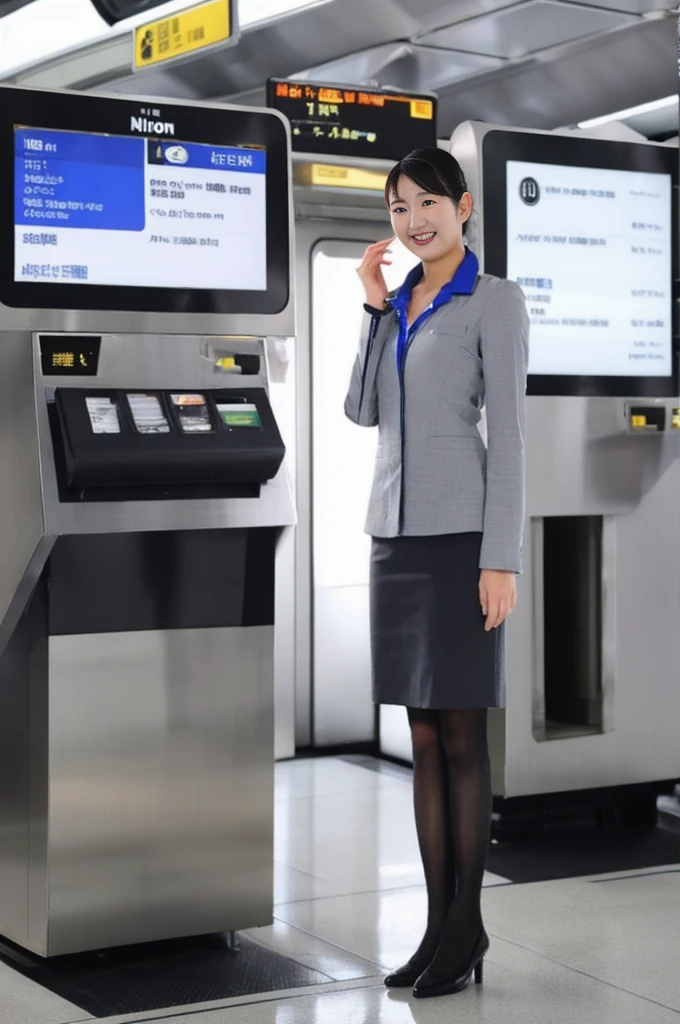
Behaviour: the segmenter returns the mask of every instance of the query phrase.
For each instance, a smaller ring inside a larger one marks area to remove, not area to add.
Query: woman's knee
[[[409,710],[409,719],[411,731],[412,745],[414,758],[430,750],[439,748],[440,740],[437,714],[425,712],[415,713]]]
[[[486,712],[474,711],[460,711],[444,713],[440,726],[441,742],[447,758],[451,762],[462,764],[488,756],[486,732]]]

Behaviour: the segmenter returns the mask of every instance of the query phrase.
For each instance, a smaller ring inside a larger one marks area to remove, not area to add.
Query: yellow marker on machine
[[[310,185],[355,189],[360,189],[383,192],[387,176],[383,173],[363,168],[315,163],[311,165]]]
[[[647,417],[644,415],[633,415],[631,418],[631,424],[634,429],[638,429],[643,428],[647,426]]]

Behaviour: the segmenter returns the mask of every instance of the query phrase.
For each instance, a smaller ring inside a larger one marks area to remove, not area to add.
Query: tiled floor
[[[386,970],[410,956],[424,924],[425,896],[412,817],[409,775],[397,769],[367,770],[367,766],[335,758],[292,762],[277,765],[276,842],[276,901],[274,926],[247,932],[249,937],[332,979],[327,985],[110,1019],[108,1024],[171,1021],[189,1024],[433,1024],[453,1021],[466,1024],[680,1024],[680,866],[676,863],[637,871],[512,885],[496,875],[487,875],[484,896],[485,919],[491,939],[483,988],[473,986],[458,996],[419,1002],[407,992],[387,992],[381,981]],[[63,1024],[88,1019],[86,1014],[0,964],[0,1023],[5,1024]]]

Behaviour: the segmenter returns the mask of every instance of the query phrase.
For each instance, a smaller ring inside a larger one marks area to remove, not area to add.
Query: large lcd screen
[[[415,94],[402,94],[396,91],[371,89],[302,81],[270,79],[268,85],[267,104],[284,114],[291,122],[293,150],[305,153],[399,160],[413,149],[437,146],[437,101],[435,95]]]
[[[528,393],[536,395],[663,397],[678,394],[678,341],[675,320],[677,154],[665,147],[646,143],[610,141],[576,136],[491,129],[483,140],[484,270],[517,282],[523,290],[531,323]]]
[[[531,322],[530,375],[638,376],[669,376],[672,371],[671,245],[671,175],[509,160],[507,164],[507,275],[524,289]]]
[[[12,308],[162,312],[182,314],[278,314],[290,301],[291,166],[288,124],[274,111],[219,105],[155,101],[0,86],[0,153],[5,173],[0,190],[0,303]]]
[[[218,289],[267,290],[266,205],[266,154],[263,150],[36,128],[15,128],[15,281],[143,287]]]

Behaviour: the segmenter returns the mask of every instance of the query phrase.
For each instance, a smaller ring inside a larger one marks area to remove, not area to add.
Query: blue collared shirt
[[[477,257],[470,249],[466,248],[464,258],[451,280],[443,286],[433,301],[409,328],[407,319],[409,303],[413,289],[423,276],[423,267],[421,263],[410,272],[396,295],[389,303],[397,314],[399,325],[399,334],[397,342],[397,365],[400,376],[403,372],[405,360],[409,345],[420,326],[438,309],[450,300],[453,295],[472,294],[479,272],[479,263]]]

